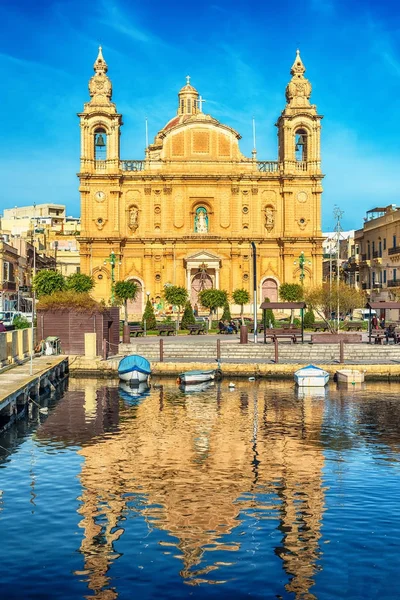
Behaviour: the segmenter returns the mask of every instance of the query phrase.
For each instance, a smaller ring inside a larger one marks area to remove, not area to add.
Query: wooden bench
[[[363,322],[358,322],[352,321],[354,322],[348,321],[350,322],[345,322],[343,326],[343,330],[348,331],[362,331],[363,329]]]
[[[281,328],[274,328],[267,331],[264,338],[270,338],[274,342],[280,339],[289,339],[292,343],[297,343],[297,341],[302,339],[301,330],[294,328],[287,328],[289,329]]]
[[[257,326],[257,333],[260,333],[264,331],[264,326],[262,323],[258,323]],[[254,333],[254,323],[250,324],[252,325],[249,325],[249,331],[250,333]]]
[[[162,336],[164,332],[167,336],[176,334],[176,326],[173,324],[167,324],[161,325],[161,324],[156,326],[158,333],[158,335]]]
[[[139,337],[140,335],[144,335],[144,329],[139,325],[131,325],[130,324],[129,329],[130,336],[134,336]]]
[[[371,333],[371,341],[374,340],[374,344],[377,344],[382,345],[383,342],[386,338],[384,331],[376,331]]]
[[[188,325],[188,334],[197,334],[206,333],[206,330],[205,323],[197,323],[199,324]]]
[[[362,343],[362,333],[341,333],[321,333],[314,335],[313,333],[311,336],[311,342],[314,344],[338,344],[342,341],[345,343]]]
[[[318,322],[313,324],[312,325],[311,327],[315,332],[320,331],[328,331],[329,328],[327,323],[322,322]]]

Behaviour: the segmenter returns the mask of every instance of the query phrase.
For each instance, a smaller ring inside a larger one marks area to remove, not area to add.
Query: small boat
[[[199,384],[204,382],[213,381],[215,378],[215,370],[194,370],[190,371],[187,371],[180,374],[178,378],[179,383],[184,385],[191,384]]]
[[[364,382],[364,372],[358,370],[352,369],[341,369],[336,372],[336,378],[338,383],[345,383],[349,384],[362,383]]]
[[[301,387],[322,387],[326,385],[329,379],[329,373],[326,371],[314,365],[311,364],[300,369],[295,372],[294,377],[296,384]]]
[[[140,383],[147,382],[151,373],[151,367],[149,361],[140,355],[128,355],[121,360],[118,366],[118,375],[121,380],[135,386],[139,385]]]

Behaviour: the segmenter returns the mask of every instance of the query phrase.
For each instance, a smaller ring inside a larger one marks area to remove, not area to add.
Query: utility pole
[[[341,222],[342,217],[344,213],[338,206],[334,206],[334,217],[336,222],[335,226],[336,238],[336,249],[337,257],[336,255],[337,269],[337,274],[336,272],[337,280],[337,315],[336,313],[337,321],[337,331],[339,332],[340,319],[339,306],[339,295],[340,273],[339,269],[340,265],[340,256],[339,258],[340,250],[340,236],[342,231]]]

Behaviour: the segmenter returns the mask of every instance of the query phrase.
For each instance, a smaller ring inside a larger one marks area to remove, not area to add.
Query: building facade
[[[400,209],[393,205],[385,207],[377,207],[367,212],[363,228],[355,232],[355,255],[354,262],[358,265],[360,276],[360,285],[366,292],[370,300],[375,301],[397,300],[400,296]]]
[[[302,251],[307,258],[304,284],[319,284],[322,279],[321,199],[320,126],[321,117],[310,101],[311,85],[304,75],[305,68],[298,52],[291,70],[292,77],[286,89],[286,105],[278,120],[278,161],[258,161],[255,149],[252,158],[245,157],[239,150],[240,134],[203,112],[203,100],[188,78],[185,86],[179,91],[177,114],[158,132],[153,143],[148,145],[143,160],[120,160],[120,130],[123,120],[112,100],[112,86],[107,74],[108,68],[100,49],[89,85],[90,100],[79,115],[81,131],[81,163],[80,170],[81,218],[80,255],[82,272],[93,275],[96,283],[94,293],[97,299],[109,300],[113,281],[131,279],[138,283],[141,291],[135,303],[130,306],[131,315],[141,314],[147,293],[156,303],[161,298],[165,284],[185,286],[194,305],[200,290],[213,287],[231,292],[239,287],[252,291],[250,242],[255,242],[257,250],[257,282],[259,298],[277,299],[279,285],[284,282],[300,282],[299,257]]]

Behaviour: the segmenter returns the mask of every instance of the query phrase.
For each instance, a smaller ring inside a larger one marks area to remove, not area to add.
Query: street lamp
[[[109,263],[111,267],[111,304],[114,305],[115,298],[114,291],[115,276],[114,273],[116,262],[116,256],[113,250],[112,250],[109,257],[104,260],[104,264],[105,264]]]
[[[257,327],[258,329],[257,320],[257,263],[256,246],[254,242],[251,242],[252,251],[253,259],[253,302],[254,324],[254,343],[257,344]]]
[[[305,267],[305,265],[311,265],[311,261],[307,261],[304,255],[304,251],[301,251],[298,261],[298,263],[295,259],[294,264],[295,265],[299,264],[300,274],[300,281],[302,286],[304,285],[305,271],[304,273]]]

